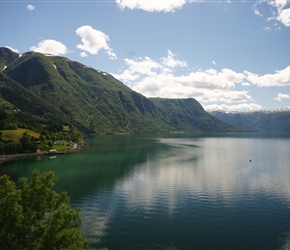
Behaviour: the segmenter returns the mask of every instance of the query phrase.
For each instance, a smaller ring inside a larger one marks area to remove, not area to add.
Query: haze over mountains
[[[246,129],[255,131],[268,132],[290,132],[290,109],[280,109],[278,110],[262,110],[258,111],[236,112],[226,112],[219,110],[213,111],[209,111],[210,114],[223,121],[229,124],[240,127]]]
[[[48,124],[70,124],[85,133],[107,134],[126,133],[158,133],[181,132],[222,132],[237,131],[240,130],[219,120],[206,112],[195,99],[175,99],[147,98],[129,88],[109,74],[86,66],[63,57],[48,55],[32,52],[21,54],[16,53],[7,48],[0,48],[0,108],[14,112],[16,116],[21,114],[26,123],[40,124],[44,127]]]

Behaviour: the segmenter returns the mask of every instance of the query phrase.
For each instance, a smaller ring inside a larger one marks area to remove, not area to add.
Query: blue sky
[[[0,20],[1,24],[0,47],[8,47],[19,53],[34,51],[59,55],[111,74],[134,90],[148,97],[181,98],[195,97],[206,109],[221,109],[229,111],[290,108],[290,0],[232,1],[153,0],[71,1],[0,1]]]

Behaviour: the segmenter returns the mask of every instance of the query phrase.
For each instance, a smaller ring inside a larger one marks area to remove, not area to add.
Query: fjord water
[[[106,247],[110,250],[119,249],[289,249],[290,243],[290,135],[267,136],[256,133],[250,134],[235,134],[203,136],[178,135],[162,136],[131,136],[127,135],[109,136],[98,136],[86,139],[86,144],[80,152],[58,156],[52,159],[47,157],[20,160],[6,164],[4,170],[14,177],[29,176],[34,167],[43,170],[53,170],[59,178],[57,190],[67,190],[71,198],[72,206],[81,208],[82,228],[84,236],[91,239],[91,246],[97,248]]]

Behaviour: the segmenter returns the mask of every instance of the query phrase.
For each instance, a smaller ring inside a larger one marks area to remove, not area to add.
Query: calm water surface
[[[153,137],[139,136],[105,136],[86,139],[86,144],[82,151],[74,154],[60,155],[53,159],[46,157],[21,160],[4,165],[1,172],[7,172],[15,179],[21,176],[29,176],[33,169],[54,170],[59,179],[56,189],[68,191],[73,206],[81,208],[82,226],[83,234],[90,239],[93,247],[106,247],[110,250],[117,249],[268,249],[290,249],[290,135],[266,136],[254,133],[246,134],[196,137],[192,136],[157,136]]]

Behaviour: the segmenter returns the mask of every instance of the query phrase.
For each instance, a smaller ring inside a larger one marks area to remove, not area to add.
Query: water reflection
[[[56,187],[58,191],[66,190],[73,200],[91,193],[95,194],[103,191],[112,188],[117,181],[127,175],[136,164],[146,161],[146,157],[156,150],[153,141],[133,136],[102,136],[86,139],[86,144],[82,151],[73,154],[61,155],[53,159],[46,157],[31,158],[19,160],[5,164],[1,169],[12,176],[15,180],[22,176],[29,177],[33,169],[37,168],[43,171],[53,170],[56,174],[59,180]]]
[[[240,139],[232,138],[203,138],[187,139],[161,138],[151,153],[146,155],[145,161],[137,162],[131,170],[116,182],[113,189],[103,196],[95,196],[81,202],[85,211],[93,209],[94,219],[86,212],[82,215],[91,222],[85,226],[85,231],[89,232],[96,244],[109,244],[113,239],[117,244],[122,244],[122,235],[128,237],[137,228],[142,228],[147,225],[146,233],[155,241],[154,247],[161,245],[165,248],[171,246],[183,249],[195,243],[191,241],[186,245],[177,242],[167,245],[166,235],[178,239],[177,233],[189,238],[188,232],[193,232],[210,242],[203,241],[197,244],[197,248],[207,248],[221,244],[219,238],[225,238],[227,234],[233,236],[224,246],[228,247],[244,249],[249,247],[260,248],[277,246],[277,241],[268,239],[281,238],[290,225],[289,206],[289,164],[290,160],[288,155],[289,141],[285,140],[275,140],[267,141],[255,138],[244,138]],[[143,233],[134,232],[135,241],[131,241],[132,246],[137,247],[142,245]],[[217,236],[200,233],[201,228]],[[156,239],[150,232],[156,232],[161,239]],[[113,250],[117,246],[112,244]],[[100,217],[102,222],[97,223]]]
[[[277,150],[277,142],[283,148],[289,145],[274,141],[269,145],[255,139],[247,139],[241,140],[237,144],[235,139],[228,139],[206,138],[206,139],[194,141],[176,141],[163,139],[159,142],[173,145],[165,151],[160,151],[152,157],[147,159],[144,163],[139,165],[130,178],[125,179],[121,182],[122,188],[118,185],[118,190],[121,188],[123,193],[129,190],[138,190],[133,193],[136,197],[130,198],[129,203],[136,203],[140,204],[154,200],[154,195],[159,194],[158,190],[165,188],[175,193],[180,190],[197,193],[208,193],[212,195],[222,195],[226,199],[234,199],[239,193],[252,192],[262,192],[274,195],[283,195],[283,198],[290,199],[289,190],[289,183],[288,179],[290,169],[287,160],[289,161],[288,153],[284,150]],[[137,189],[142,185],[142,189]]]
[[[282,138],[246,137],[176,137],[144,138],[136,136],[108,136],[89,139],[84,150],[76,154],[64,156],[51,160],[47,159],[20,161],[9,166],[9,170],[23,176],[35,167],[55,170],[60,179],[59,190],[66,189],[72,197],[73,205],[81,207],[84,234],[92,240],[93,246],[98,247],[106,246],[110,249],[257,249],[276,249],[281,246],[288,247],[287,233],[290,229],[290,158],[289,154],[290,140]]]

